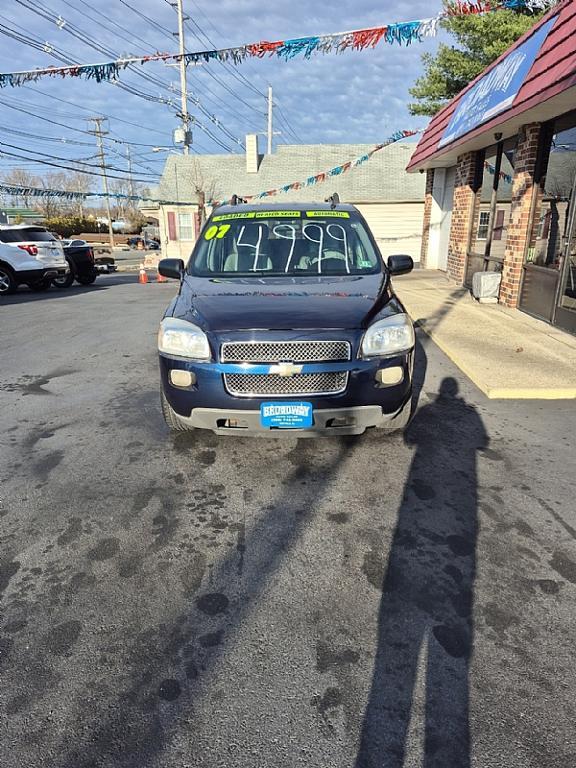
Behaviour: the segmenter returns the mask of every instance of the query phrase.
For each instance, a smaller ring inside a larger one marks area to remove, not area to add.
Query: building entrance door
[[[565,199],[552,200],[544,207],[536,238],[537,246],[529,249],[528,257],[525,264],[519,305],[520,309],[576,334],[576,173],[572,182],[570,193]]]
[[[519,309],[576,334],[576,114],[558,120],[551,141],[538,217],[533,223],[533,228],[523,272],[519,303]]]

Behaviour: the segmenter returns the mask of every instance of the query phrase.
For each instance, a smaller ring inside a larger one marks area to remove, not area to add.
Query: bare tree
[[[38,198],[38,208],[46,218],[51,218],[63,212],[69,203],[61,198],[49,195]],[[46,174],[40,181],[39,186],[45,189],[54,190],[67,190],[68,174],[64,172],[54,172]]]
[[[198,202],[200,217],[200,225],[203,226],[206,219],[206,208],[207,204],[214,200],[216,196],[217,184],[214,178],[207,177],[197,160],[194,157],[193,162],[191,178],[192,178],[192,186]]]
[[[66,189],[74,192],[87,193],[92,191],[94,187],[94,178],[80,171],[69,173],[68,177]],[[86,201],[81,198],[76,200],[70,201],[69,206],[73,214],[84,218]]]
[[[18,187],[38,187],[40,183],[40,179],[24,169],[14,169],[3,178],[6,185]],[[19,207],[31,208],[35,206],[36,199],[32,200],[29,195],[9,195],[8,197],[12,206]]]

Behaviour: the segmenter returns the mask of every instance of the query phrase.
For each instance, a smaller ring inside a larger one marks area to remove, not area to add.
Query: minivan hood
[[[187,275],[183,279],[180,294],[174,306],[174,316],[195,323],[207,331],[222,331],[256,329],[273,330],[296,329],[348,329],[359,328],[388,301],[385,273],[361,276],[266,278],[199,278]]]

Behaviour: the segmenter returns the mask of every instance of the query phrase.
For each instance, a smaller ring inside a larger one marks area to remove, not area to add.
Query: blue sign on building
[[[554,17],[541,27],[524,43],[513,51],[483,77],[465,94],[456,108],[438,146],[441,147],[452,142],[505,110],[511,107],[531,68],[545,40],[557,17]]]

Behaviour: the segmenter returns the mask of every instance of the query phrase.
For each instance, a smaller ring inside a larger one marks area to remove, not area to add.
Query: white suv
[[[54,278],[65,276],[69,269],[61,242],[44,228],[36,225],[15,225],[13,226],[0,226],[0,295],[14,292],[20,284],[27,284],[32,290],[41,291],[49,288]]]

